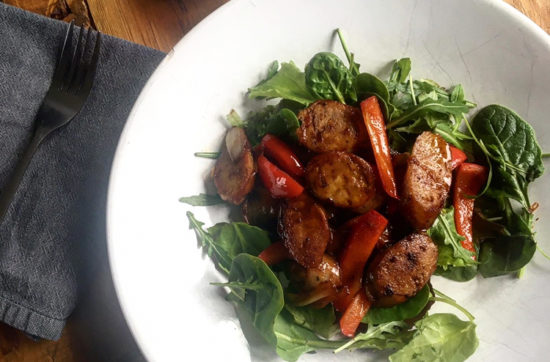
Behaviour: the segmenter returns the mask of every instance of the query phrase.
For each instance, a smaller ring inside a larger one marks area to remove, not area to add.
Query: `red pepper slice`
[[[291,198],[299,196],[303,192],[304,188],[290,176],[272,163],[263,155],[258,156],[258,168],[260,176],[264,185],[270,192],[273,197],[280,198],[282,197],[287,198]]]
[[[368,298],[363,288],[354,296],[352,301],[346,309],[342,316],[340,320],[340,327],[342,334],[348,337],[353,337],[361,321],[368,311],[371,305],[371,303]]]
[[[458,167],[455,178],[453,201],[455,211],[454,215],[455,225],[458,233],[466,239],[462,241],[462,247],[475,253],[475,248],[473,242],[473,229],[472,225],[474,205],[475,199],[471,198],[480,192],[487,181],[488,172],[486,167],[472,163],[463,163]]]
[[[334,304],[335,308],[340,311],[345,310],[353,297],[361,287],[361,282],[363,271],[368,260],[385,229],[388,223],[387,219],[375,210],[372,210],[354,219],[351,223],[353,229],[345,247],[340,256],[340,274],[344,287],[338,297]]]
[[[280,263],[285,260],[291,259],[291,256],[288,250],[282,241],[277,242],[273,243],[261,252],[258,256],[261,259],[268,265],[275,265]]]
[[[299,178],[304,175],[304,169],[298,158],[289,146],[275,136],[267,133],[262,139],[261,144],[264,150],[264,153],[278,165],[282,169],[294,177]]]
[[[467,155],[461,150],[453,146],[450,146],[451,155],[451,159],[450,164],[452,170],[456,169],[458,167],[467,160]]]
[[[387,194],[393,198],[398,199],[397,190],[392,162],[384,118],[378,100],[376,96],[372,96],[364,100],[360,104],[364,120],[369,136],[377,167],[383,187]]]

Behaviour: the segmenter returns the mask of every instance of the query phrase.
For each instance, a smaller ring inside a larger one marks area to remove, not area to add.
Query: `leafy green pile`
[[[481,109],[469,123],[465,115],[476,105],[466,99],[461,84],[447,89],[428,79],[412,79],[410,58],[395,61],[388,79],[383,81],[373,74],[362,72],[338,30],[348,65],[332,53],[322,52],[313,56],[302,71],[292,62],[273,62],[269,67],[266,78],[247,92],[250,98],[265,100],[278,99],[279,103],[249,114],[243,119],[233,110],[227,117],[232,126],[243,127],[251,143],[257,145],[265,134],[270,133],[290,141],[295,140],[295,131],[300,125],[296,113],[319,99],[330,99],[353,105],[372,95],[377,96],[384,112],[391,147],[398,152],[409,152],[418,134],[428,131],[441,135],[446,141],[467,153],[469,160],[486,165],[490,169],[487,187],[476,198],[476,220],[474,234],[479,248],[476,261],[471,252],[463,248],[454,223],[454,209],[450,205],[444,209],[428,232],[439,248],[437,274],[456,281],[468,281],[480,273],[484,278],[519,272],[531,259],[536,249],[533,228],[535,206],[529,200],[528,185],[543,174],[542,153],[532,128],[513,111],[498,105],[491,105]],[[217,284],[230,289],[227,299],[235,305],[242,323],[250,323],[276,350],[281,357],[290,361],[298,359],[301,354],[320,349],[327,349],[338,352],[344,349],[396,349],[390,361],[435,360],[461,361],[473,354],[478,344],[473,317],[453,300],[427,286],[405,303],[389,308],[371,308],[363,320],[363,326],[355,338],[346,340],[333,339],[338,328],[335,313],[331,305],[321,309],[291,306],[284,299],[289,277],[284,269],[271,269],[256,255],[270,244],[268,232],[244,223],[221,223],[207,229],[188,211],[190,225],[202,247],[228,279],[227,283]],[[465,313],[469,320],[464,321],[451,314],[427,314],[430,305],[436,301],[451,304]],[[220,198],[202,194],[180,200],[193,205],[211,205],[221,202]],[[202,153],[196,156],[215,158],[217,153]]]
[[[436,356],[445,360],[461,361],[473,354],[478,344],[473,317],[452,299],[438,292],[434,296],[427,286],[407,302],[390,308],[371,308],[363,321],[365,328],[352,339],[335,339],[334,335],[338,330],[337,320],[332,304],[320,310],[307,307],[296,307],[285,302],[284,293],[288,278],[283,270],[276,272],[257,256],[270,242],[266,232],[254,226],[238,222],[217,224],[205,230],[202,222],[198,221],[191,212],[187,212],[190,228],[195,231],[199,244],[212,259],[218,269],[227,276],[228,282],[212,284],[229,288],[227,299],[236,306],[241,323],[250,324],[274,348],[280,357],[288,361],[295,361],[304,353],[324,349],[337,353],[343,350],[366,349],[384,350],[393,349],[398,351],[390,356],[390,361],[408,361],[422,356],[422,360]],[[426,316],[413,324],[411,319],[420,315],[427,306],[435,301],[441,301],[459,308],[469,317],[468,321],[461,320],[452,314],[434,314]]]

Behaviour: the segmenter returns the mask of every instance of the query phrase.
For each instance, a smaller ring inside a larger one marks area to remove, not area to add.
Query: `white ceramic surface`
[[[232,107],[245,113],[252,103],[245,101],[244,92],[261,78],[271,60],[294,60],[300,68],[317,51],[333,51],[345,59],[333,32],[334,28],[342,28],[349,46],[364,70],[384,76],[389,61],[405,56],[413,58],[413,76],[435,79],[445,86],[462,82],[469,98],[483,106],[493,102],[508,105],[532,123],[545,150],[550,150],[550,101],[550,37],[525,17],[501,1],[477,0],[460,1],[456,0],[299,0],[235,0],[225,5],[194,28],[175,48],[157,70],[142,93],[131,115],[119,145],[113,170],[109,197],[108,228],[110,259],[116,287],[126,318],[145,355],[155,361],[194,360],[193,355],[208,361],[214,358],[239,361],[277,358],[271,351],[250,352],[232,308],[223,298],[220,290],[208,282],[224,280],[197,246],[193,232],[189,231],[185,212],[190,209],[209,226],[224,217],[221,208],[192,208],[179,203],[178,197],[204,192],[203,182],[213,162],[193,157],[193,152],[217,150],[225,128],[224,117]],[[479,278],[463,285],[434,277],[434,286],[454,297],[476,316],[480,345],[472,361],[547,361],[550,320],[548,305],[550,298],[550,263],[537,253],[521,280],[505,277],[486,280]],[[543,249],[550,251],[549,232],[545,225],[550,219],[550,199],[545,189],[550,178],[547,173],[532,188],[532,199],[540,202],[537,240]],[[344,360],[365,360],[365,354],[343,352],[337,358]],[[329,353],[303,356],[303,360],[332,360],[336,357]]]

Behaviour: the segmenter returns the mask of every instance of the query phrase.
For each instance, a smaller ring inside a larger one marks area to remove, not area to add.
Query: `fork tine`
[[[53,78],[51,82],[61,86],[62,77],[65,73],[65,69],[66,69],[71,58],[70,55],[70,49],[72,45],[72,38],[74,27],[74,21],[72,21],[69,26],[64,40],[62,49],[59,55],[57,64],[55,69]]]
[[[81,94],[88,94],[92,87],[96,69],[99,58],[100,49],[101,45],[101,33],[97,32],[95,44],[91,60],[84,74],[84,79],[81,84],[80,91]]]
[[[80,66],[81,59],[85,49],[83,46],[83,34],[85,30],[83,27],[80,27],[79,32],[78,38],[77,45],[74,51],[70,65],[69,71],[68,71],[63,80],[64,80],[63,84],[63,88],[70,89],[76,75]]]

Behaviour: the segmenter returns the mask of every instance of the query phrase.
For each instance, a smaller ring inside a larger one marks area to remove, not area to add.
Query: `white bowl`
[[[514,109],[534,126],[543,149],[550,150],[550,101],[550,37],[523,15],[501,1],[477,0],[437,0],[425,1],[403,0],[278,0],[235,0],[223,6],[193,29],[164,60],[143,91],[132,112],[120,141],[112,173],[108,207],[108,235],[110,260],[116,288],[127,321],[146,357],[158,361],[222,358],[226,360],[275,359],[276,355],[270,350],[249,349],[231,305],[224,300],[222,291],[208,282],[224,280],[198,247],[193,232],[189,230],[185,212],[190,209],[208,226],[222,219],[225,211],[220,208],[192,208],[178,202],[179,197],[204,192],[203,181],[213,163],[193,156],[193,151],[216,151],[226,126],[222,117],[233,107],[243,112],[251,106],[245,99],[245,91],[262,77],[272,60],[293,61],[301,68],[316,51],[333,51],[345,59],[332,30],[342,27],[348,44],[364,71],[380,74],[394,58],[412,57],[414,77],[434,79],[443,85],[463,84],[468,97],[481,106],[497,102]],[[463,285],[434,277],[434,286],[455,298],[475,315],[480,345],[472,360],[485,361],[547,360],[550,320],[548,311],[550,262],[537,253],[521,280],[507,277],[474,280]],[[532,187],[532,199],[540,202],[537,240],[543,249],[550,251],[549,233],[543,224],[549,220],[550,199],[544,189],[549,179],[546,174]],[[331,352],[303,356],[303,360],[334,360]],[[337,355],[342,360],[365,360],[365,353],[356,352]]]

